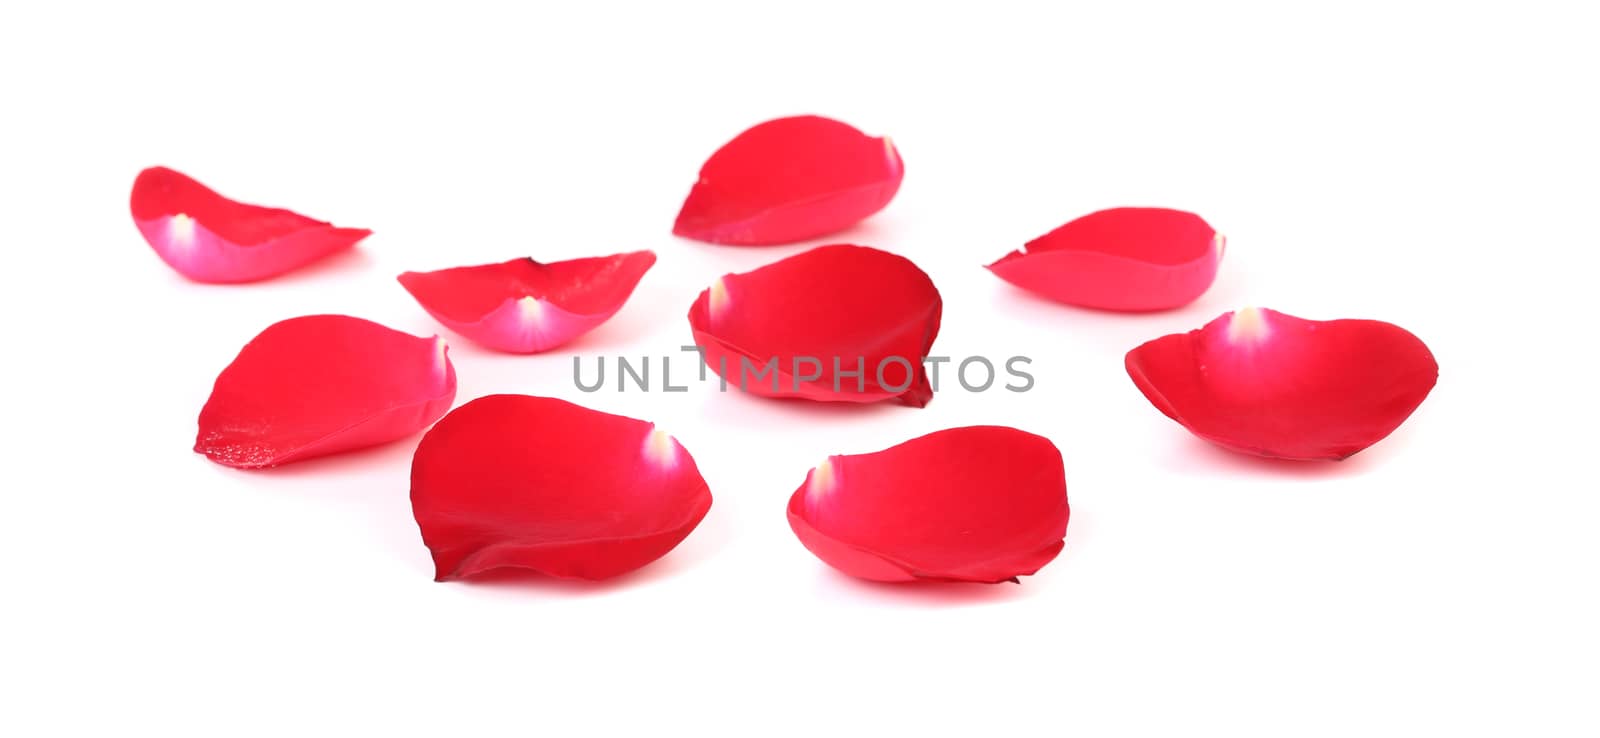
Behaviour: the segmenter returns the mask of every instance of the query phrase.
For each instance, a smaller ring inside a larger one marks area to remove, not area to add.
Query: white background
[[[0,730],[9,735],[484,734],[1129,735],[1595,735],[1597,715],[1594,279],[1597,205],[1596,25],[1578,3],[1249,5],[1052,3],[1027,11],[964,4],[958,12],[811,2],[759,9],[752,3],[495,11],[429,6],[10,5],[0,13],[0,207],[4,207],[5,435]],[[682,354],[688,305],[710,281],[805,249],[715,247],[672,238],[670,224],[704,157],[747,125],[810,111],[893,137],[908,165],[903,190],[885,212],[838,238],[905,253],[930,273],[946,299],[941,354],[1034,357],[1032,393],[942,391],[928,408],[841,410],[716,393],[583,395],[572,386],[570,355],[495,356],[451,336],[462,401],[495,391],[547,394],[661,423],[691,450],[716,495],[709,518],[668,558],[614,583],[436,584],[408,507],[408,466],[416,440],[265,473],[233,472],[190,452],[195,419],[216,374],[260,328],[291,315],[343,311],[424,336],[440,330],[393,280],[397,273],[531,256],[544,260],[652,248],[661,259],[617,318],[573,348],[586,356]],[[1051,437],[1065,454],[1073,515],[1063,556],[1020,586],[886,587],[841,578],[806,552],[786,527],[783,504],[811,466],[829,454],[872,451],[937,428],[1006,423]],[[1148,406],[1121,369],[1125,350],[1246,303],[1314,318],[1373,317],[1401,324],[1429,343],[1443,368],[1435,393],[1392,438],[1342,464],[1265,463],[1210,448]],[[1127,317],[1044,304],[1000,282],[980,266],[1076,215],[1117,204],[1196,210],[1230,237],[1220,280],[1197,304],[1172,313]],[[234,197],[377,230],[357,251],[264,284],[224,288],[186,283],[143,244],[127,212],[128,187],[143,166],[172,165]]]

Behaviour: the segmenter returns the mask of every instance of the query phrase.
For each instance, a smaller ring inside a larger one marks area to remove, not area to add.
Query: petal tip
[[[833,490],[835,482],[834,457],[829,457],[813,468],[808,476],[808,481],[805,487],[806,499],[810,500],[825,496]]]
[[[673,469],[677,467],[678,461],[679,443],[667,432],[657,427],[653,427],[647,434],[642,452],[643,457],[657,468],[664,469]]]
[[[1228,328],[1228,336],[1231,341],[1237,344],[1255,344],[1266,340],[1270,335],[1271,329],[1261,309],[1247,306],[1234,311],[1229,319]]]

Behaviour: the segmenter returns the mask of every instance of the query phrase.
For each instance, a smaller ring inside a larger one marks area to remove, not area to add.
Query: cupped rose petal
[[[466,578],[504,567],[528,569],[559,578],[606,579],[637,569],[668,553],[696,527],[712,505],[711,493],[688,452],[671,436],[647,422],[596,411],[556,399],[519,395],[493,395],[473,400],[450,413],[425,435],[413,458],[411,496],[415,517],[436,565],[436,580]]]
[[[1199,216],[1183,211],[1160,208],[1115,208],[1092,213],[1067,223],[987,266],[994,274],[1013,284],[1056,301],[1091,308],[1120,311],[1152,311],[1176,308],[1194,301],[1213,284],[1225,247],[1225,239]]]
[[[430,315],[450,329],[478,343],[497,350],[516,353],[544,352],[567,342],[605,322],[620,309],[656,258],[650,250],[630,253],[578,259],[543,264],[526,257],[501,263],[401,274],[398,279]]]
[[[765,245],[789,243],[836,233],[883,209],[896,194],[903,176],[903,162],[889,138],[873,138],[842,122],[816,116],[798,116],[767,121],[745,131],[714,153],[705,163],[673,226],[676,235],[706,242],[735,245]]]
[[[339,227],[285,210],[245,204],[230,200],[183,174],[162,166],[143,170],[136,179],[131,196],[131,213],[142,235],[162,259],[181,274],[195,281],[214,283],[252,282],[276,276],[350,247],[371,234],[371,230]]]
[[[1306,320],[1267,309],[1247,308],[1223,315],[1197,330],[1160,337],[1127,353],[1125,365],[1132,380],[1156,408],[1202,438],[1230,450],[1268,457],[1308,460],[1339,460],[1350,456],[1391,434],[1420,404],[1437,382],[1438,365],[1425,343],[1399,326],[1375,320]]]
[[[761,396],[862,403],[893,399],[916,408],[926,406],[933,394],[922,364],[939,330],[942,306],[940,294],[926,274],[906,258],[872,248],[852,245],[832,245],[815,248],[747,273],[725,276],[701,293],[689,312],[689,321],[705,362],[730,385]]]
[[[415,337],[369,321],[341,315],[313,315],[274,323],[255,337],[219,375],[211,395],[200,414],[195,451],[218,463],[235,468],[262,468],[390,442],[419,432],[447,412],[456,392],[456,376],[443,339]]]
[[[1062,548],[1070,512],[1061,453],[1048,439],[1009,427],[975,426],[938,431],[876,453],[831,457],[810,472],[788,503],[788,521],[803,545],[824,562],[854,577],[887,582],[925,581],[1000,582],[1031,574],[1055,558]]]

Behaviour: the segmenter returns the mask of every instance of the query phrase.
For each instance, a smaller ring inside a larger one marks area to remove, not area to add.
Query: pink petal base
[[[210,283],[240,283],[257,281],[289,271],[354,245],[371,234],[371,230],[328,226],[307,228],[257,244],[242,245],[223,239],[184,213],[156,218],[135,220],[137,227],[159,256],[168,264],[189,279]]]
[[[504,352],[531,353],[546,351],[568,342],[606,322],[622,308],[646,272],[656,263],[654,252],[643,251],[542,263],[527,258],[426,272],[405,272],[397,280],[431,316],[447,327],[481,345]]]
[[[524,297],[516,299],[508,299],[499,307],[480,320],[471,322],[454,321],[438,311],[428,310],[429,314],[449,329],[492,349],[514,353],[535,353],[550,350],[568,342],[606,322],[621,306],[601,314],[576,314],[569,312],[542,298]]]

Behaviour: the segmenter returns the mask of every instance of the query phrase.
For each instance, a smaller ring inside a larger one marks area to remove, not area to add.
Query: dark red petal
[[[1225,239],[1199,216],[1182,211],[1159,208],[1118,208],[1099,211],[1072,221],[1010,253],[987,268],[1004,280],[1056,301],[1092,308],[1122,311],[1149,311],[1176,308],[1196,300],[1214,281],[1225,247]]]
[[[454,331],[490,348],[515,353],[531,353],[549,350],[599,326],[620,309],[643,276],[655,263],[655,255],[648,250],[602,257],[583,258],[544,264],[525,257],[502,263],[400,274],[399,281],[432,316]]]
[[[141,171],[134,184],[131,196],[131,213],[142,235],[164,261],[186,277],[201,282],[232,283],[256,281],[279,275],[358,243],[372,232],[365,229],[340,228],[286,210],[245,204],[230,200],[179,172],[160,166]]]
[[[218,377],[211,395],[201,412],[195,450],[220,464],[240,468],[261,468],[390,442],[420,432],[448,410],[456,392],[456,379],[443,339],[415,337],[366,320],[340,315],[314,315],[285,320],[268,327],[245,346]]]
[[[685,202],[673,228],[676,235],[712,243],[740,245],[765,245],[795,242],[836,233],[883,209],[896,194],[903,176],[903,162],[889,138],[872,138],[845,123],[817,116],[798,116],[767,121],[743,132],[712,155],[703,166],[698,180]]]
[[[689,312],[690,323],[707,364],[731,385],[762,396],[865,403],[894,398],[913,407],[924,407],[933,395],[922,364],[939,330],[942,305],[939,293],[927,275],[906,258],[860,245],[832,245],[815,248],[747,273],[724,276],[701,294]],[[861,377],[841,376],[861,369]],[[761,374],[773,360],[772,372]]]
[[[438,580],[466,578],[500,567],[526,568],[561,578],[606,579],[640,568],[670,551],[695,528],[711,507],[712,497],[691,456],[676,440],[647,422],[595,411],[557,399],[517,395],[493,395],[474,400],[453,411],[425,435],[416,452],[412,469],[412,506],[425,543],[432,553]]]
[[[935,432],[876,453],[832,457],[811,471],[789,502],[788,520],[802,543],[823,561],[848,574],[865,579],[891,582],[921,580],[995,583],[1034,573],[1061,551],[1070,513],[1061,454],[1048,439],[1009,427],[973,426]]]
[[[1386,437],[1418,407],[1437,381],[1438,365],[1423,341],[1398,326],[1374,320],[1307,320],[1266,309],[1247,308],[1220,316],[1199,330],[1157,338],[1128,352],[1125,363],[1129,375],[1153,405],[1197,435],[1223,447],[1248,454],[1289,459],[1343,459]]]

